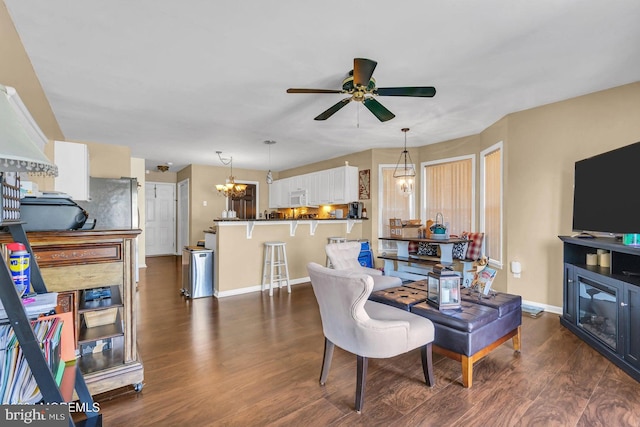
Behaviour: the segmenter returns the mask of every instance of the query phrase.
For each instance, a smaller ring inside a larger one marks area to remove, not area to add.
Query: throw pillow
[[[479,233],[469,232],[463,232],[461,236],[473,241],[468,242],[468,246],[466,254],[466,258],[474,261],[479,259],[481,255],[484,233],[478,232]]]
[[[432,245],[426,242],[419,242],[418,246],[418,250],[417,254],[419,255],[430,256],[437,256],[438,249],[438,245]]]
[[[466,257],[466,255],[468,247],[468,243],[456,243],[453,245],[452,256],[455,260],[456,259],[464,260]]]

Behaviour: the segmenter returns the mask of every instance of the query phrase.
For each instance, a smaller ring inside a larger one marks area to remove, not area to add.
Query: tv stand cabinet
[[[560,319],[561,324],[574,333],[636,380],[640,382],[640,273],[640,248],[622,244],[614,238],[585,238],[559,236],[563,243],[564,273],[563,298],[563,313]],[[595,265],[587,265],[587,254],[597,254],[599,250],[610,255],[609,266]]]

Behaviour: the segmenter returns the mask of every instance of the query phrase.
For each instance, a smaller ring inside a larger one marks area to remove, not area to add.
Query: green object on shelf
[[[627,245],[640,246],[640,234],[623,234],[622,241],[624,245]]]

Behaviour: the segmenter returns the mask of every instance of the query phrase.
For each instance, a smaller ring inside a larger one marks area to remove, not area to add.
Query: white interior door
[[[145,186],[146,217],[145,222],[146,246],[146,256],[176,254],[176,188],[175,184],[167,183],[159,183],[147,182]]]

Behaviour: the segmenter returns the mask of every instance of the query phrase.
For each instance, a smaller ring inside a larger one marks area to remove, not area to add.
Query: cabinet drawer
[[[45,268],[51,266],[72,265],[122,261],[122,245],[118,243],[101,243],[103,244],[81,245],[47,246],[48,247],[33,247],[35,256],[40,268]]]

